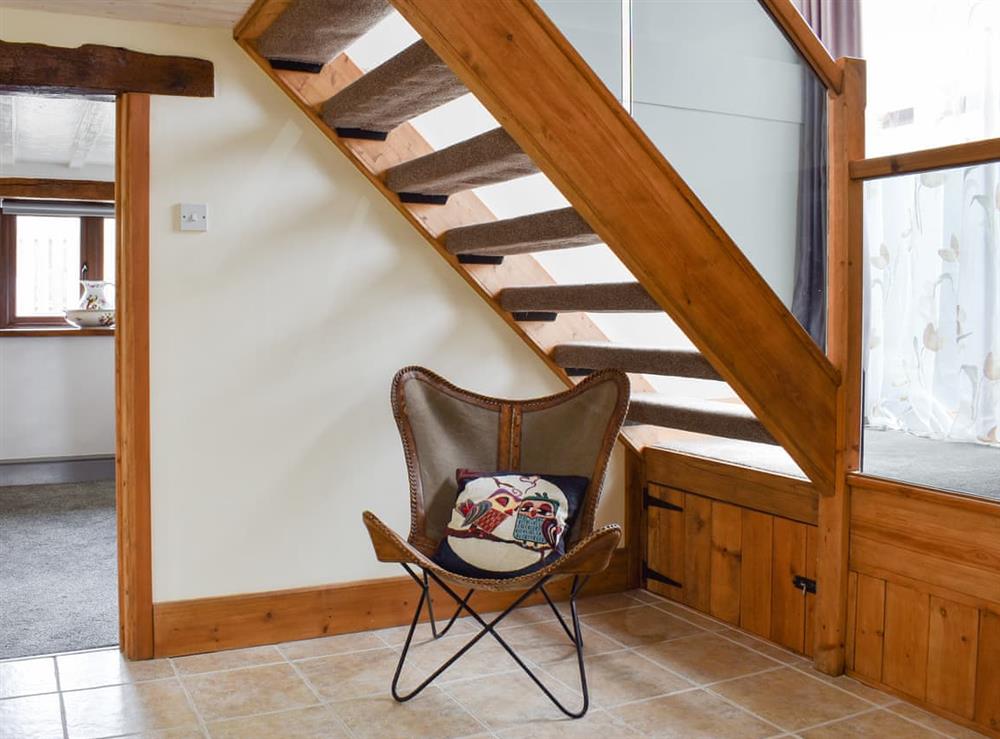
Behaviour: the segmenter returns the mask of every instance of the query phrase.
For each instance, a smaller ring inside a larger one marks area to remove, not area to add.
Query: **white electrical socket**
[[[208,230],[207,213],[207,204],[197,204],[183,203],[179,205],[179,229],[182,231],[199,231],[203,232]]]

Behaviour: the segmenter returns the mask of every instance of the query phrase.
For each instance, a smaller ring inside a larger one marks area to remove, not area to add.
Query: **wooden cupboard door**
[[[771,603],[773,544],[773,516],[744,508],[742,512],[742,563],[740,617],[741,628],[770,639],[771,627]]]
[[[857,577],[857,586],[854,647],[853,654],[855,671],[860,675],[875,681],[882,681],[883,646],[885,619],[885,594],[886,584],[884,580],[860,574]]]
[[[773,526],[772,600],[771,611],[771,640],[797,652],[803,652],[805,625],[805,593],[794,585],[795,577],[806,573],[807,525],[776,517]]]
[[[685,546],[684,591],[684,602],[695,609],[708,613],[711,608],[711,564],[712,542],[712,501],[697,495],[685,494],[684,510]]]
[[[647,526],[647,541],[646,562],[649,568],[680,584],[680,588],[648,577],[646,586],[650,591],[680,602],[684,600],[683,584],[685,569],[685,542],[684,493],[658,485],[649,485],[649,495],[656,500],[662,501],[676,508],[666,508],[650,504],[646,512]]]
[[[742,522],[741,509],[733,505],[712,501],[710,614],[733,625],[738,625],[740,620],[742,553]]]

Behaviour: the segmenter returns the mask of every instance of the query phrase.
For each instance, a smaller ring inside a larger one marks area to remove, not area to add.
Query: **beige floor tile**
[[[61,690],[72,690],[162,679],[175,675],[168,659],[133,661],[125,659],[117,649],[59,655],[56,659],[59,675]]]
[[[279,664],[188,676],[181,678],[203,718],[208,721],[307,706],[318,702],[312,692],[290,664]]]
[[[715,682],[779,667],[779,663],[723,638],[715,633],[702,632],[692,636],[645,646],[638,649],[639,653],[699,684]]]
[[[42,658],[5,662],[0,662],[0,698],[4,698],[31,695],[56,691],[55,662],[53,658]]]
[[[278,645],[278,649],[290,660],[294,660],[354,652],[385,647],[385,643],[373,632],[362,632],[283,643]]]
[[[615,640],[630,647],[653,643],[701,632],[698,627],[674,617],[652,606],[639,606],[639,607],[587,616],[581,619],[584,624]]]
[[[814,662],[804,656],[790,651],[768,642],[746,632],[731,628],[720,632],[723,636],[785,664],[801,668],[810,668]]]
[[[404,704],[396,702],[389,694],[348,700],[331,704],[331,708],[358,739],[409,739],[413,737],[434,737],[438,739],[467,736],[484,732],[484,727],[458,703],[438,688],[431,686],[422,693]]]
[[[134,734],[124,735],[132,739],[205,739],[206,735],[201,728],[195,727],[180,728],[150,731]]]
[[[472,678],[519,669],[518,665],[500,645],[491,636],[486,635],[455,663],[437,678],[443,681]],[[406,691],[415,687],[466,644],[470,639],[470,635],[462,635],[434,640],[411,646],[401,677],[400,686],[401,690]]]
[[[778,732],[775,728],[721,699],[702,690],[693,690],[612,709],[611,714],[618,717],[647,737],[674,737],[686,739],[752,739],[770,736]]]
[[[379,630],[371,633],[379,637],[391,646],[401,646],[405,641],[409,625]],[[476,633],[479,629],[478,624],[470,617],[464,617],[457,619],[448,632],[447,636]],[[423,622],[418,625],[414,635],[414,640],[422,642],[432,639],[432,632],[428,622]],[[442,605],[444,612],[436,613],[439,627],[443,628],[454,611],[454,607],[450,609]]]
[[[786,667],[771,672],[739,678],[713,686],[712,690],[722,695],[788,731],[792,731],[841,718],[871,708],[870,704],[797,671]]]
[[[0,736],[4,739],[60,739],[64,736],[58,693],[0,700]]]
[[[650,604],[655,607],[677,617],[692,623],[701,628],[711,631],[721,631],[731,628],[730,625],[689,608],[667,600],[659,599]]]
[[[504,739],[616,739],[620,737],[638,737],[638,733],[623,722],[611,716],[606,712],[592,708],[582,719],[555,719],[539,722],[529,726],[521,726],[499,732],[498,736]]]
[[[566,633],[558,622],[543,622],[505,631],[501,635],[521,658],[537,664],[548,664],[568,659],[576,661],[576,649]],[[621,650],[622,646],[594,630],[583,626],[584,654],[589,657],[608,652]]]
[[[63,693],[69,739],[81,739],[112,736],[171,728],[197,727],[197,718],[176,678],[163,680],[113,686]]]
[[[607,707],[652,697],[692,687],[690,682],[664,669],[639,655],[629,651],[624,651],[600,655],[586,659],[586,672],[592,705]],[[567,660],[546,668],[546,671],[574,690],[579,690],[579,671],[575,660]]]
[[[544,722],[558,721],[562,725],[564,716],[522,671],[496,676],[491,676],[469,681],[445,684],[442,689],[458,700],[468,711],[494,731],[515,730],[529,730],[534,734]],[[578,710],[582,702],[581,698],[565,688],[553,683],[549,689],[569,710]]]
[[[979,733],[908,703],[904,702],[899,702],[889,706],[887,710],[898,715],[909,719],[955,739],[970,739],[983,736]]]
[[[547,603],[517,608],[498,625],[498,631],[528,624],[554,620],[557,618]],[[499,610],[485,614],[481,614],[484,620],[489,622],[500,614]]]
[[[335,717],[332,711],[326,706],[313,706],[306,708],[295,709],[262,715],[225,720],[208,724],[209,733],[212,739],[238,739],[278,737],[285,739],[346,739],[350,736]]]
[[[398,659],[398,652],[387,647],[382,649],[323,657],[296,662],[298,668],[326,702],[383,693],[388,693],[391,681]]]
[[[577,610],[580,615],[586,615],[634,607],[642,605],[640,601],[625,593],[612,593],[580,598],[577,603]],[[556,603],[564,614],[570,614],[569,603],[566,601]]]
[[[932,739],[940,735],[884,710],[873,710],[867,713],[832,723],[813,729],[801,731],[800,735],[805,739],[843,739],[858,738],[885,739]]]
[[[665,599],[648,591],[639,589],[637,590],[628,591],[631,596],[644,603],[656,603],[663,602]]]
[[[180,674],[194,674],[285,662],[283,657],[275,646],[262,646],[243,649],[229,650],[174,658],[173,662]]]
[[[796,668],[815,678],[846,691],[860,698],[881,706],[885,706],[898,700],[892,695],[868,686],[848,676],[844,675],[833,677],[820,672],[813,667],[811,663]]]

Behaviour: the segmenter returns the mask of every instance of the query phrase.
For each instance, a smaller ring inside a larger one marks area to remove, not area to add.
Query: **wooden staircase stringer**
[[[555,281],[535,258],[529,255],[507,256],[501,265],[463,264],[445,248],[440,236],[450,229],[473,224],[495,221],[496,217],[473,192],[462,192],[452,195],[445,205],[402,203],[397,195],[388,188],[380,175],[390,167],[435,151],[408,122],[396,128],[382,141],[342,138],[321,117],[321,104],[363,75],[363,71],[345,54],[341,54],[326,65],[319,74],[275,69],[255,49],[253,41],[290,4],[290,0],[258,0],[234,31],[236,41],[247,54],[319,129],[394,206],[450,265],[568,387],[580,379],[571,377],[553,360],[551,353],[555,346],[575,341],[608,341],[607,336],[583,313],[564,314],[556,322],[518,322],[499,305],[498,296],[504,287],[530,285],[556,285]],[[623,428],[622,441],[636,453],[670,435],[670,431],[644,425]],[[654,392],[654,388],[643,375],[630,374],[633,392]]]
[[[459,5],[447,0],[389,0],[474,93],[696,345],[824,494],[834,492],[837,413],[835,404],[841,376],[702,203],[533,0],[467,0]]]

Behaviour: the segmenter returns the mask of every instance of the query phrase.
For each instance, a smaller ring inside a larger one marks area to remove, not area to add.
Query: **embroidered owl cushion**
[[[571,527],[583,502],[589,482],[587,477],[505,472],[483,473],[458,470],[458,492],[446,533],[432,559],[451,572],[477,578],[499,578],[520,576],[541,568],[565,553],[565,534]]]

